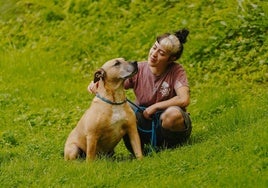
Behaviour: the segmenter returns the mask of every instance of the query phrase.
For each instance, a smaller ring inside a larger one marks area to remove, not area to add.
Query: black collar
[[[123,104],[127,102],[127,99],[123,100],[125,101],[117,102],[113,102],[101,96],[97,93],[96,96],[97,97],[103,101],[109,104],[114,105],[119,105]]]

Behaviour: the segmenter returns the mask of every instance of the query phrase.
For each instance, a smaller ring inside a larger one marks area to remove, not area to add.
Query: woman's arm
[[[167,100],[156,103],[146,108],[143,113],[144,117],[148,119],[156,112],[160,110],[164,110],[171,106],[178,106],[183,108],[188,106],[190,103],[190,92],[189,87],[185,86],[183,86],[175,90],[177,95]]]

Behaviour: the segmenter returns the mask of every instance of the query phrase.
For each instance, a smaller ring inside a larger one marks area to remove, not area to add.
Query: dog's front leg
[[[136,158],[138,159],[142,159],[143,156],[142,153],[140,138],[137,130],[136,125],[135,126],[131,126],[134,128],[130,128],[132,129],[128,131],[128,133],[130,140],[131,145]]]
[[[95,136],[91,135],[87,135],[86,138],[87,145],[86,154],[86,158],[87,162],[93,161],[95,159],[96,155],[97,139]]]

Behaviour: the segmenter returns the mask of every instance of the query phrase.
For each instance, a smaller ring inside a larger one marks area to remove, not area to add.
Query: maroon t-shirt
[[[176,96],[175,88],[176,89],[183,86],[188,86],[188,82],[185,70],[183,68],[179,63],[174,62],[169,65],[165,73],[159,76],[154,76],[150,70],[147,62],[142,62],[137,64],[139,69],[137,74],[133,77],[125,81],[125,89],[133,88],[136,98],[136,103],[141,106],[147,107],[157,102],[164,101]]]

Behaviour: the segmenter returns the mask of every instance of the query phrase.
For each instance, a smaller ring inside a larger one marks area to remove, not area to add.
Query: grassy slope
[[[11,66],[4,66],[10,70],[2,73],[4,79],[9,77],[11,84],[6,86],[2,95],[6,95],[6,103],[2,102],[1,116],[5,125],[1,126],[2,139],[1,160],[1,186],[36,186],[40,185],[47,186],[67,186],[78,185],[85,186],[89,185],[96,186],[128,186],[133,187],[137,185],[153,187],[160,185],[170,187],[181,185],[189,187],[196,186],[226,186],[251,187],[257,185],[264,188],[267,183],[266,177],[267,173],[267,126],[262,126],[267,124],[267,96],[262,95],[266,88],[260,87],[253,88],[252,93],[245,94],[241,91],[232,90],[231,94],[223,95],[224,89],[215,86],[213,91],[208,92],[205,96],[196,97],[197,102],[193,105],[192,109],[194,116],[194,131],[191,143],[184,147],[171,151],[167,151],[145,158],[142,162],[123,160],[112,161],[104,159],[90,165],[80,162],[67,163],[63,161],[62,156],[63,143],[69,131],[88,103],[88,93],[82,89],[86,87],[87,81],[80,77],[79,73],[71,71],[63,65],[52,63],[47,64],[45,70],[38,66],[28,65],[25,61],[24,66],[20,66],[14,62],[6,61]],[[26,76],[34,77],[41,72],[46,76],[39,76],[34,82]],[[119,155],[127,155],[121,144],[118,149]],[[249,100],[254,95],[256,99],[254,103],[248,104]],[[67,79],[71,74],[76,81]],[[230,108],[225,109],[224,105],[231,105]],[[210,107],[217,112],[209,112]],[[214,102],[209,104],[209,99],[213,99]],[[205,114],[204,110],[213,114]],[[43,87],[44,83],[48,86]]]
[[[113,17],[109,17],[119,2],[113,4],[111,9],[107,8],[101,9],[103,1],[91,4],[89,16],[85,17],[74,13],[75,8],[68,12],[66,7],[73,7],[66,4],[61,8],[45,1],[32,1],[34,9],[27,13],[16,11],[12,12],[27,18],[24,28],[17,29],[20,23],[6,24],[0,29],[2,52],[0,56],[0,148],[0,187],[52,186],[57,187],[65,186],[98,187],[171,187],[179,186],[192,187],[264,187],[268,186],[267,159],[267,107],[268,103],[267,88],[267,65],[264,45],[258,48],[258,53],[244,48],[249,40],[242,34],[230,39],[231,49],[218,45],[218,41],[225,41],[226,37],[222,29],[222,23],[215,23],[220,14],[230,26],[226,28],[236,30],[236,24],[241,24],[238,20],[227,18],[238,14],[236,2],[228,1],[226,5],[219,3],[206,4],[206,1],[195,1],[187,3],[144,3],[140,1],[122,6]],[[131,59],[145,59],[148,49],[156,34],[176,29],[180,27],[189,27],[192,31],[182,61],[189,73],[189,78],[192,85],[192,103],[189,109],[192,115],[194,127],[192,138],[188,145],[171,151],[166,151],[150,156],[139,162],[126,159],[128,154],[122,144],[118,145],[116,161],[101,159],[91,165],[81,161],[64,163],[62,156],[64,142],[68,134],[89,104],[91,98],[86,91],[86,87],[95,69],[105,60],[115,56],[124,56]],[[44,21],[62,18],[53,16],[52,12],[60,13],[65,19],[57,23]],[[244,45],[238,50],[233,46],[239,37]],[[225,58],[234,54],[245,61],[237,65],[241,60]],[[14,15],[7,12],[0,17],[5,21]],[[260,28],[255,31],[263,31],[266,26]],[[99,19],[93,16],[98,12]],[[245,65],[251,61],[250,68]],[[16,6],[25,6],[22,2]],[[8,33],[9,37],[5,37],[4,33]],[[19,35],[12,35],[16,31]],[[22,44],[24,38],[27,42]],[[220,13],[214,12],[221,9]]]

